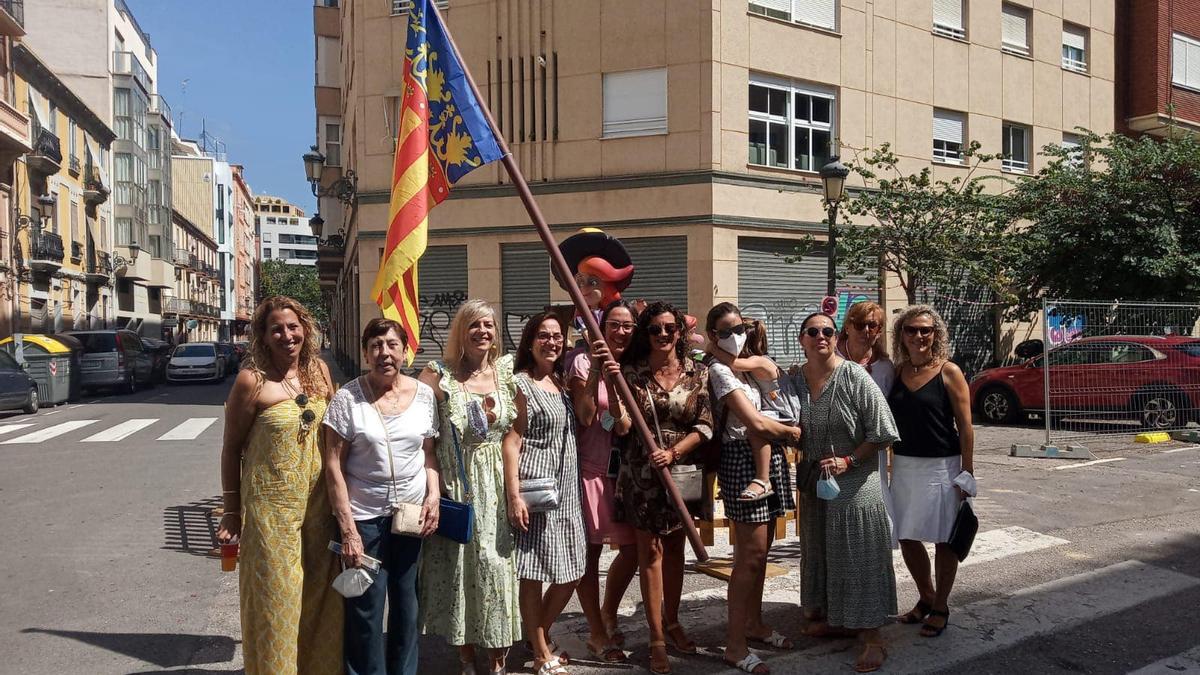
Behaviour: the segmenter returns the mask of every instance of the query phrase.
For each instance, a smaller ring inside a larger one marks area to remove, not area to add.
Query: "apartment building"
[[[1200,3],[1165,0],[1139,0],[1119,3],[1117,84],[1118,126],[1124,133],[1166,135],[1171,128],[1184,133],[1200,133]]]
[[[930,167],[938,178],[965,174],[961,151],[972,139],[1005,158],[983,169],[986,175],[1035,173],[1044,163],[1036,151],[1047,143],[1071,143],[1078,126],[1103,134],[1114,128],[1114,1],[952,0],[881,2],[862,0],[625,0],[525,2],[454,0],[439,5],[467,63],[552,228],[560,239],[585,226],[600,227],[624,240],[638,269],[626,297],[668,300],[698,316],[718,301],[732,301],[768,323],[773,354],[784,364],[798,359],[797,322],[825,296],[827,260],[820,251],[788,263],[784,259],[805,236],[827,237],[818,171],[834,153],[846,159],[887,142],[900,157],[905,171]],[[353,171],[357,179],[353,208],[341,209],[333,196],[320,200],[324,238],[344,230],[344,248],[322,247],[321,280],[333,300],[332,336],[335,354],[348,370],[358,366],[357,334],[378,311],[370,295],[384,245],[397,110],[402,91],[407,2],[347,3],[319,0],[314,8],[316,136],[326,160],[325,187]],[[506,347],[511,349],[524,318],[549,302],[566,302],[509,180],[498,164],[473,171],[431,215],[429,248],[419,267],[424,359],[439,356],[449,317],[463,298],[484,297],[500,307]],[[873,297],[894,308],[905,301],[894,281],[866,276],[839,280],[840,302]]]
[[[215,150],[209,145],[174,137],[172,141],[173,208],[216,242],[218,255],[211,272],[219,287],[216,305],[219,322],[219,340],[230,340],[234,334],[236,319],[235,294],[235,258],[237,241],[235,237],[233,208],[235,187],[233,169],[220,145]]]
[[[12,317],[16,309],[18,276],[13,267],[11,252],[15,234],[14,225],[12,190],[14,165],[18,157],[31,151],[30,120],[17,106],[12,61],[12,47],[24,34],[24,7],[22,2],[0,2],[0,335],[11,335],[14,331]]]
[[[317,237],[313,236],[309,223],[302,209],[280,198],[267,195],[256,196],[254,202],[256,223],[260,233],[261,260],[282,260],[290,264],[315,266],[317,262],[318,245]]]
[[[234,275],[235,324],[233,333],[236,338],[249,339],[249,325],[255,308],[258,293],[257,272],[260,259],[257,232],[255,224],[254,195],[245,177],[245,168],[236,164],[231,166],[234,183],[233,198],[233,212],[234,220],[233,237],[235,242]]]
[[[13,331],[54,333],[65,330],[107,327],[116,318],[113,273],[125,274],[136,265],[132,259],[111,255],[103,245],[112,219],[107,182],[100,168],[116,135],[28,46],[19,43],[12,48],[13,82],[16,104],[31,123],[32,150],[17,161],[9,182],[15,218],[13,281],[14,314],[10,326]]]
[[[136,262],[116,272],[116,322],[153,338],[165,333],[161,325],[165,299],[175,284],[171,216],[170,140],[172,132],[171,108],[158,92],[157,52],[124,0],[58,0],[52,3],[28,3],[25,7],[27,42],[45,64],[117,133],[111,153],[100,164],[113,178],[111,239],[102,243],[102,249]]]
[[[184,214],[172,209],[172,239],[176,245],[173,255],[175,278],[172,297],[168,299],[163,323],[172,331],[168,340],[174,344],[192,341],[214,341],[220,339],[220,299],[221,281],[218,264],[220,253],[210,230],[191,221]]]

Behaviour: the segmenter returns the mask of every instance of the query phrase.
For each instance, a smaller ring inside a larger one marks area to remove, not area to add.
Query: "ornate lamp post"
[[[839,156],[835,155],[819,171],[823,186],[824,200],[827,210],[829,226],[828,245],[827,295],[832,296],[836,294],[836,260],[837,230],[836,223],[839,206],[845,194],[845,180],[849,173],[849,168],[842,164]]]

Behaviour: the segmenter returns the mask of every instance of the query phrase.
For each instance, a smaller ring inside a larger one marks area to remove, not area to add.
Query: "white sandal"
[[[764,661],[752,652],[748,652],[747,656],[735,663],[729,661],[725,661],[728,666],[736,668],[744,672],[754,674],[756,668],[760,665],[765,665]]]
[[[755,478],[751,481],[751,485],[757,484],[764,489],[761,493],[752,492],[748,486],[738,495],[738,501],[749,502],[759,501],[767,498],[775,493],[768,482],[760,479]]]
[[[569,673],[556,656],[547,660],[537,671],[537,675],[569,675]]]
[[[766,637],[747,636],[748,641],[772,647],[776,649],[785,650],[789,650],[794,648],[794,644],[792,640],[776,631],[772,630],[771,634]]]

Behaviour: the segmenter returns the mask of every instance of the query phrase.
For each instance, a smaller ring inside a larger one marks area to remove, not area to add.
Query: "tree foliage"
[[[324,303],[315,266],[289,264],[281,260],[262,260],[259,268],[262,294],[264,298],[276,295],[284,295],[293,298],[301,303],[309,310],[320,325],[327,326],[328,311]]]
[[[912,175],[901,172],[899,160],[887,143],[870,151],[865,158],[853,160],[848,166],[863,181],[865,189],[853,190],[841,206],[846,222],[838,225],[837,251],[839,274],[857,274],[878,270],[898,278],[910,304],[916,302],[919,290],[930,287],[957,287],[963,284],[983,285],[1002,293],[1012,284],[1004,270],[1006,235],[998,196],[986,192],[987,177],[975,175],[980,165],[997,157],[979,152],[980,144],[974,141],[963,151],[965,170],[948,180],[935,178],[929,165]],[[798,256],[821,246],[809,240],[796,249]]]
[[[1046,147],[1042,152],[1054,159],[1036,175],[1021,179],[1003,203],[1014,224],[1011,266],[1018,303],[1012,314],[1022,314],[1038,306],[1041,297],[1099,300],[1196,301],[1200,294],[1200,141],[1193,135],[1171,133],[1167,139],[1149,137],[1133,138],[1114,133],[1105,136],[1087,135],[1079,148]]]

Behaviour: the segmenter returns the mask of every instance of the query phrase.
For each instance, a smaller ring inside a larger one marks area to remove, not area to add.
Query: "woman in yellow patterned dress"
[[[342,649],[343,603],[330,584],[337,572],[335,557],[325,548],[337,531],[321,476],[320,424],[333,389],[328,369],[319,356],[319,344],[310,313],[291,297],[275,296],[262,302],[253,315],[249,367],[241,370],[228,397],[221,462],[224,510],[217,536],[222,544],[240,537],[240,597],[244,663],[246,675],[337,675],[343,672]]]

